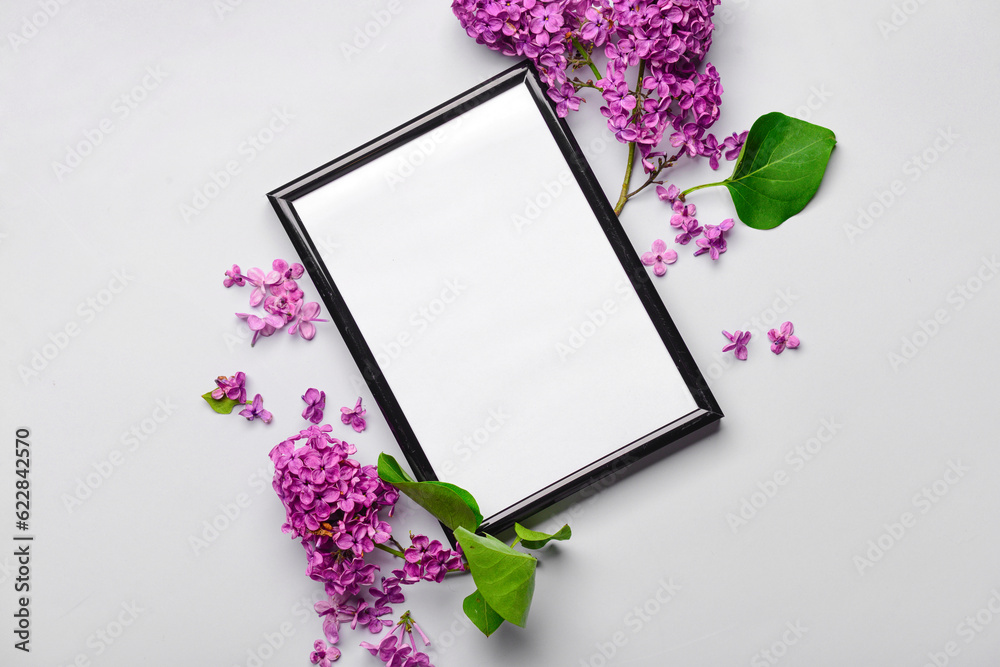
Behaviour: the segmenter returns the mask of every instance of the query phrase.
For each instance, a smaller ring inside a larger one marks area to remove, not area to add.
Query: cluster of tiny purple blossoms
[[[217,386],[211,393],[212,398],[218,401],[227,398],[241,405],[248,405],[239,414],[251,421],[258,418],[265,423],[269,423],[272,418],[272,413],[263,408],[262,396],[258,392],[252,401],[247,400],[246,381],[246,373],[238,372],[231,377],[218,376],[215,381]]]
[[[678,188],[674,184],[666,188],[659,184],[656,189],[658,197],[672,207],[673,213],[669,224],[680,232],[675,238],[675,243],[686,245],[693,240],[698,248],[693,254],[697,256],[708,252],[712,260],[717,260],[721,254],[726,252],[728,243],[724,234],[735,226],[732,218],[724,219],[719,225],[709,225],[701,226],[696,217],[696,206],[692,204],[686,204],[681,200]]]
[[[670,225],[679,231],[673,242],[682,245],[687,245],[693,241],[697,248],[693,255],[709,254],[712,260],[717,260],[727,249],[726,233],[734,227],[733,218],[724,219],[719,225],[701,225],[695,216],[697,207],[693,204],[686,204],[679,199],[679,192],[676,186],[671,185],[667,188],[657,186],[658,197],[672,206],[673,214],[670,220]],[[675,250],[667,250],[666,244],[661,238],[653,242],[650,251],[643,254],[640,259],[644,265],[653,267],[654,275],[661,276],[666,275],[667,265],[675,263],[678,256]]]
[[[251,285],[252,289],[249,302],[251,307],[262,306],[265,313],[263,317],[252,313],[236,313],[237,317],[246,321],[253,334],[251,346],[255,345],[259,336],[270,336],[287,326],[290,334],[299,333],[305,340],[311,340],[316,333],[314,322],[326,322],[318,317],[321,308],[317,302],[304,302],[302,291],[295,282],[304,274],[304,267],[298,263],[288,264],[284,259],[275,259],[272,263],[272,270],[266,273],[255,266],[243,275],[239,266],[235,264],[225,273],[226,277],[223,282],[225,287]]]
[[[718,119],[722,92],[718,71],[709,63],[700,68],[712,42],[714,8],[721,0],[454,0],[451,8],[471,38],[506,55],[527,57],[534,62],[560,117],[578,109],[583,99],[577,94],[584,88],[599,89],[606,104],[600,109],[619,142],[637,145],[646,173],[655,172],[681,155],[708,157],[713,170],[718,168],[719,158],[735,159],[745,135],[733,135],[722,142],[707,132]],[[590,54],[601,47],[607,60],[603,76],[596,81],[569,77],[568,70],[586,64],[597,68]],[[669,161],[664,152],[656,150],[669,130],[669,144],[679,151]],[[638,73],[631,76],[629,68],[638,68]],[[638,83],[630,90],[629,79]]]
[[[770,329],[767,334],[771,344],[770,348],[774,354],[779,355],[786,349],[794,349],[799,347],[800,341],[798,337],[794,335],[794,326],[791,321],[786,321],[777,329]],[[723,352],[733,351],[737,359],[745,361],[748,357],[748,344],[752,336],[751,332],[738,330],[733,333],[724,330],[722,333],[730,342],[722,348]]]
[[[317,641],[311,657],[314,664],[327,665],[341,656],[337,645],[342,624],[364,628],[376,635],[394,624],[386,617],[393,613],[392,605],[406,601],[400,587],[422,580],[441,582],[448,571],[465,571],[461,550],[452,551],[424,536],[411,536],[411,546],[404,551],[392,536],[392,526],[381,516],[391,517],[400,492],[380,479],[374,466],[364,466],[352,458],[357,447],[331,436],[331,425],[312,425],[275,446],[269,455],[275,467],[272,486],[286,509],[286,520],[281,530],[300,539],[307,554],[307,575],[324,584],[327,599],[316,604],[314,609],[322,617],[325,640]],[[427,655],[417,650],[411,629],[415,628],[427,644],[426,638],[407,613],[377,644],[361,643],[387,664],[400,667],[429,666]],[[377,547],[403,557],[403,567],[375,580],[381,568],[367,558]],[[404,645],[404,634],[410,637],[410,645]],[[387,548],[389,542],[399,549]]]

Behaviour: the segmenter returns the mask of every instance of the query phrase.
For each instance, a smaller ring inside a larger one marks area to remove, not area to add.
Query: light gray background
[[[571,499],[533,522],[546,529],[570,521],[574,540],[544,554],[528,629],[506,628],[487,640],[465,625],[459,603],[472,585],[463,579],[413,588],[408,603],[434,642],[436,665],[916,665],[992,665],[1000,655],[1000,591],[996,436],[997,227],[992,222],[999,8],[988,2],[743,2],[724,2],[711,55],[726,88],[718,133],[743,130],[760,114],[777,109],[833,128],[839,140],[820,193],[804,212],[773,232],[733,229],[729,252],[716,263],[687,249],[656,285],[727,415],[720,429],[688,449]],[[278,531],[284,513],[269,487],[269,448],[301,426],[299,395],[310,385],[326,390],[331,411],[368,395],[334,326],[325,324],[311,343],[282,334],[251,348],[232,312],[245,310],[249,292],[222,288],[223,271],[235,262],[248,269],[294,253],[263,194],[513,64],[467,39],[445,3],[343,2],[15,2],[1,8],[0,261],[4,276],[1,488],[9,503],[0,558],[3,665],[255,664],[304,666],[321,624],[308,609],[319,586],[304,576],[303,550]],[[32,431],[32,654],[13,651],[13,440],[17,426]],[[216,375],[244,370],[276,418],[270,426],[213,414],[200,399]],[[626,149],[611,141],[592,99],[570,122],[607,193],[618,192]],[[651,195],[628,204],[621,220],[638,252],[671,233],[666,208]],[[367,432],[335,431],[358,444],[362,458],[397,450],[381,416],[372,411]],[[794,321],[803,347],[776,357],[768,351],[764,331],[785,319]],[[693,194],[702,222],[715,223],[734,214],[724,191]],[[747,363],[722,354],[721,329],[754,328]],[[98,145],[66,174],[52,167],[89,136]],[[377,664],[345,630],[343,664]],[[701,163],[674,172],[682,188],[715,178]],[[100,469],[106,473],[80,504],[65,504],[87,479]],[[212,522],[228,526],[197,553],[191,542]],[[396,530],[433,530],[435,525],[414,511]],[[182,213],[206,187],[215,195],[197,215]],[[879,541],[891,548],[868,568],[858,562]],[[37,376],[18,374],[45,348],[50,354]],[[550,257],[570,272],[585,270],[554,246]],[[110,643],[99,638],[121,620],[131,623]],[[744,526],[732,522],[751,501],[759,505]],[[823,445],[807,462],[794,450]],[[871,209],[872,219],[858,227],[859,209]]]

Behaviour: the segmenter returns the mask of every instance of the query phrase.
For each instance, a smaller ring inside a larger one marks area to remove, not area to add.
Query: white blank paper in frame
[[[297,199],[295,207],[439,479],[469,489],[487,518],[699,409],[663,343],[526,87],[508,90],[423,135]]]

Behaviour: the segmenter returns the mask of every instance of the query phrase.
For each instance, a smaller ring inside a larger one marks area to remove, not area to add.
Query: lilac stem
[[[684,201],[686,196],[690,193],[704,188],[716,186],[725,185],[726,181],[710,183],[692,187],[680,193],[677,197],[682,201]]]
[[[680,151],[665,162],[662,162],[655,172],[651,173],[644,184],[632,192],[628,193],[627,198],[631,198],[643,190],[650,185],[657,182],[656,180],[662,171],[671,167],[672,167],[679,157],[683,154],[684,150],[682,148]]]
[[[625,175],[619,199],[614,208],[615,214],[619,216],[629,198],[629,186],[634,164],[636,143],[633,141],[628,144],[629,148]],[[639,98],[643,80],[645,67],[645,59],[639,61],[639,67],[636,88],[634,92],[635,96]],[[637,102],[633,115],[633,120],[638,120],[642,106]]]
[[[599,80],[603,78],[593,61],[590,55],[581,44],[576,37],[572,37],[572,42],[577,50],[584,58],[597,80]]]
[[[405,557],[403,552],[392,548],[385,545],[376,543],[374,546],[379,549],[402,559]]]

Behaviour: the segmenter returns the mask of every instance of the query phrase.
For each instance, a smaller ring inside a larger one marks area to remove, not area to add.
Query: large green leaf
[[[772,229],[803,209],[816,193],[824,175],[836,138],[832,130],[775,112],[762,115],[752,125],[731,176],[724,181],[709,185],[725,185],[730,193],[740,220],[750,227],[758,229]],[[686,191],[685,193],[708,186],[700,186]]]
[[[230,414],[236,406],[242,405],[237,401],[229,398],[225,396],[221,399],[216,399],[211,396],[212,392],[210,391],[202,396],[215,412],[222,414]]]
[[[518,523],[515,523],[515,531],[520,540],[520,544],[526,548],[531,549],[539,549],[552,540],[561,541],[570,539],[571,535],[571,529],[567,523],[554,534],[548,534],[541,532],[528,529]]]
[[[534,580],[537,561],[534,557],[512,549],[492,536],[481,536],[459,527],[454,533],[467,560],[474,581],[486,603],[504,619],[520,627],[524,627],[534,589]]]
[[[486,602],[481,592],[477,589],[471,594],[463,600],[463,609],[466,614],[481,631],[488,637],[504,623],[504,619]]]
[[[452,484],[434,481],[418,482],[412,479],[392,456],[382,453],[378,460],[378,474],[382,480],[394,486],[432,514],[453,531],[461,526],[473,531],[477,529],[483,519],[476,501],[466,490]]]

